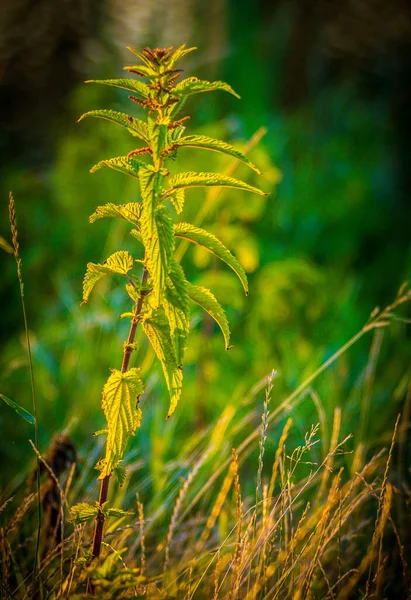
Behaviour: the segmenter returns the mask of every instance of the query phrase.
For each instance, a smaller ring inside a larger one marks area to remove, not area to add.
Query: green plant
[[[107,502],[110,477],[115,473],[121,482],[124,478],[123,456],[129,439],[140,425],[142,414],[138,405],[145,388],[137,367],[130,367],[130,359],[136,347],[136,331],[139,323],[161,363],[170,397],[170,406],[167,417],[173,413],[180,397],[183,377],[182,364],[190,326],[189,300],[195,302],[208,312],[221,328],[227,350],[229,346],[230,332],[224,311],[209,289],[192,285],[186,280],[183,270],[175,256],[176,239],[187,241],[203,247],[226,263],[238,276],[247,295],[248,285],[244,269],[227,248],[212,234],[187,222],[173,223],[171,208],[179,215],[183,211],[185,189],[196,187],[228,187],[265,195],[261,190],[229,176],[211,172],[185,172],[172,175],[165,164],[174,160],[180,148],[196,148],[224,153],[240,160],[258,173],[258,169],[247,157],[225,142],[205,136],[184,134],[187,116],[177,119],[189,95],[221,89],[238,96],[227,83],[202,81],[192,76],[177,82],[181,71],[175,68],[176,61],[195,49],[183,46],[175,50],[171,48],[139,51],[129,48],[142,63],[124,69],[146,80],[122,78],[92,82],[121,88],[131,92],[130,99],[148,112],[146,121],[113,110],[96,110],[85,113],[80,119],[90,116],[101,118],[119,124],[145,145],[126,155],[101,161],[92,168],[92,173],[106,166],[139,180],[141,200],[121,205],[110,203],[98,207],[90,218],[90,222],[107,217],[125,219],[131,226],[131,234],[137,241],[141,250],[137,259],[124,249],[115,252],[102,264],[88,263],[83,286],[83,303],[87,302],[94,286],[106,275],[122,275],[126,280],[125,289],[133,305],[132,310],[120,315],[131,320],[128,337],[124,345],[121,369],[113,369],[102,390],[102,407],[107,420],[105,457],[97,463],[101,484],[99,501],[93,506],[82,503],[72,509],[73,517],[79,522],[95,517],[96,523],[92,552],[94,558],[100,555],[105,517],[112,515],[118,516],[118,509],[109,508]],[[141,270],[140,277],[133,271],[136,263]]]

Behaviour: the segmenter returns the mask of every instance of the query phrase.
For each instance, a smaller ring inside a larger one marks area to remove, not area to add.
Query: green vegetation
[[[101,264],[88,263],[83,286],[83,303],[87,302],[92,289],[106,275],[119,274],[126,279],[125,290],[133,303],[132,310],[120,316],[132,320],[124,349],[121,370],[113,369],[102,391],[102,405],[107,421],[105,458],[99,461],[96,468],[100,471],[101,488],[98,506],[81,504],[73,509],[77,524],[95,515],[96,523],[92,554],[96,559],[100,556],[105,514],[111,514],[102,510],[107,504],[109,480],[114,472],[122,484],[126,477],[123,460],[129,439],[141,425],[142,413],[138,405],[145,388],[137,367],[129,367],[132,353],[139,348],[135,341],[137,328],[140,324],[162,366],[170,398],[169,418],[174,411],[181,395],[183,361],[190,325],[189,299],[201,306],[220,326],[228,350],[230,334],[228,323],[223,309],[209,289],[189,283],[179,263],[174,257],[175,238],[190,241],[208,250],[234,270],[248,294],[248,284],[244,269],[222,242],[209,232],[186,222],[173,223],[171,212],[165,202],[169,201],[177,214],[182,214],[186,188],[211,187],[228,187],[264,195],[262,191],[232,177],[210,172],[185,172],[171,175],[165,166],[168,160],[175,159],[180,147],[189,147],[225,153],[243,162],[259,173],[249,159],[227,143],[205,136],[184,136],[186,117],[176,119],[190,94],[221,90],[237,94],[224,82],[210,82],[191,77],[178,81],[180,70],[175,68],[177,61],[194,49],[183,46],[172,52],[172,48],[139,51],[130,49],[142,63],[125,69],[147,79],[148,84],[128,78],[93,82],[117,87],[137,93],[129,98],[149,112],[147,122],[113,110],[96,110],[84,114],[81,118],[92,116],[108,120],[124,127],[147,146],[136,149],[123,156],[102,161],[92,168],[91,172],[107,167],[139,179],[141,200],[118,206],[111,203],[99,206],[90,218],[91,222],[103,218],[121,218],[132,225],[131,233],[144,248],[140,258],[134,259],[129,252],[121,250],[114,252]],[[142,265],[141,279],[133,271],[134,261]],[[153,162],[146,162],[138,158],[147,153]]]
[[[365,305],[358,309],[352,275],[337,246],[344,238],[318,240],[304,221],[312,192],[305,186],[311,163],[300,162],[294,178],[299,202],[287,204],[287,191],[272,209],[274,193],[267,199],[259,189],[260,168],[272,193],[282,177],[266,147],[259,144],[266,132],[260,129],[240,150],[214,137],[227,135],[227,124],[214,122],[197,135],[185,135],[186,118],[175,118],[189,95],[218,89],[234,93],[227,84],[205,82],[189,77],[180,82],[173,63],[190,50],[184,48],[135,52],[144,65],[127,67],[141,79],[97,80],[102,85],[131,91],[133,101],[149,113],[146,120],[105,108],[84,114],[118,123],[142,143],[136,151],[116,128],[103,127],[91,138],[76,132],[62,143],[54,177],[61,215],[49,213],[63,246],[50,274],[59,298],[55,306],[47,300],[50,282],[44,281],[38,291],[48,313],[36,335],[30,333],[26,322],[28,361],[36,376],[38,404],[30,415],[23,359],[16,339],[2,350],[4,369],[1,393],[10,422],[19,422],[18,441],[27,440],[29,427],[39,427],[39,438],[33,446],[38,468],[28,467],[23,443],[7,450],[24,467],[16,476],[6,464],[1,510],[1,584],[4,597],[79,598],[224,598],[228,599],[405,597],[409,588],[408,543],[403,533],[409,512],[404,458],[407,452],[410,402],[409,340],[406,335],[410,293],[403,285],[392,303],[364,318]],[[348,227],[356,204],[359,183],[354,176],[347,180],[350,201],[343,205],[343,189],[332,200],[332,208],[320,207],[330,228],[338,219]],[[100,154],[100,148],[118,157],[99,162],[91,171],[103,169],[96,184],[83,176],[84,163]],[[106,92],[84,92],[76,96],[78,104],[106,103]],[[83,304],[93,292],[93,302],[81,307],[77,292],[86,255],[96,261],[88,263],[83,288]],[[108,424],[103,424],[97,401],[109,368],[118,363],[123,344],[122,369],[113,369],[103,388],[102,407]],[[104,219],[95,237],[84,224],[86,210],[94,211],[89,221]],[[23,286],[14,215],[12,248],[17,261],[22,297]],[[101,480],[100,500],[95,502],[95,461]],[[35,506],[41,509],[41,539],[36,536]],[[280,249],[287,244],[288,218],[295,227],[290,236],[290,252]],[[301,251],[309,245],[320,257],[317,263]],[[136,200],[136,180],[140,183],[141,202]],[[124,184],[115,171],[131,175]],[[178,155],[179,174],[175,174],[173,159]],[[224,334],[214,336],[214,321]],[[96,430],[96,441],[89,442],[90,430]],[[236,248],[237,260],[226,247]],[[57,432],[45,452],[51,433]]]

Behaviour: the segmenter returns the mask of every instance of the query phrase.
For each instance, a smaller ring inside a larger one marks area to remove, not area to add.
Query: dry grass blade
[[[32,355],[27,316],[24,297],[24,285],[22,273],[22,261],[19,252],[18,232],[14,198],[11,191],[9,194],[9,215],[12,237],[13,251],[17,267],[17,273],[19,282],[20,294],[24,324],[27,352],[30,374],[30,379],[32,400],[34,420],[35,446],[38,452],[39,446],[38,421],[37,416],[37,402],[35,388],[34,373]],[[37,490],[37,530],[36,549],[34,558],[33,579],[34,584],[38,567],[41,530],[41,515],[40,492],[40,463],[37,457],[37,476],[36,480]]]

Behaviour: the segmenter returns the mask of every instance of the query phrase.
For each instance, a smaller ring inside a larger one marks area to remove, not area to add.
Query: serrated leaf
[[[226,142],[206,136],[200,135],[189,135],[191,136],[180,137],[176,143],[179,147],[193,147],[223,153],[231,156],[241,161],[259,174],[262,174],[257,167],[242,153]]]
[[[203,229],[194,226],[189,223],[181,222],[174,225],[174,236],[186,239],[200,246],[202,246],[215,255],[231,267],[238,276],[243,286],[245,293],[248,294],[248,284],[246,275],[244,270],[239,262],[217,237]]]
[[[104,264],[88,263],[87,266],[87,270],[83,282],[83,303],[87,302],[91,292],[98,281],[108,274],[119,274],[126,275],[131,269],[133,265],[133,257],[126,251],[118,251],[113,254],[106,260]]]
[[[141,243],[143,243],[143,240],[141,234],[137,229],[133,228],[130,232],[131,235]]]
[[[108,423],[108,432],[106,444],[106,453],[101,468],[99,479],[109,476],[122,460],[129,438],[140,425],[141,419],[141,411],[136,405],[136,400],[143,392],[143,384],[137,368],[132,368],[124,373],[114,368],[103,389],[102,396],[102,407]]]
[[[116,518],[127,516],[134,516],[134,512],[125,511],[121,509],[112,507],[106,509],[105,513],[107,517],[118,517]]]
[[[9,406],[14,409],[15,412],[29,423],[32,425],[36,425],[36,421],[33,415],[14,401],[8,397],[3,394],[0,394],[0,398]]]
[[[126,220],[132,224],[138,226],[142,207],[139,202],[131,202],[121,205],[117,205],[110,203],[97,207],[95,211],[89,218],[90,223],[93,223],[97,220],[105,218],[120,218]]]
[[[178,365],[170,332],[170,327],[165,315],[156,310],[149,310],[141,321],[142,327],[151,345],[161,364],[169,393],[170,397],[170,405],[167,417],[168,419],[174,411],[176,407],[181,394],[183,375],[181,368]]]
[[[151,67],[152,63],[150,59],[142,52],[130,46],[127,46],[127,49],[131,52],[143,62],[147,67]]]
[[[143,82],[129,78],[116,78],[118,79],[98,80],[89,80],[84,83],[92,83],[110,86],[126,90],[140,95],[141,97],[146,98],[148,97],[150,92],[150,88]]]
[[[139,119],[120,112],[107,109],[102,109],[98,110],[93,110],[85,113],[78,119],[78,123],[86,117],[94,117],[103,119],[120,125],[128,130],[133,136],[145,141],[145,142],[149,142],[149,134],[147,126],[145,122]]]
[[[154,81],[158,80],[161,76],[158,72],[151,67],[146,65],[126,65],[123,69],[127,71],[132,72],[145,77],[150,80],[155,80]]]
[[[173,96],[181,97],[197,93],[219,90],[228,92],[238,98],[241,98],[232,88],[229,84],[221,81],[210,82],[205,80],[200,80],[196,77],[190,77],[181,81],[173,88],[172,92]]]
[[[181,214],[183,210],[185,197],[185,193],[184,189],[177,189],[173,194],[169,196],[169,200],[170,200],[175,209],[177,214],[179,215]]]
[[[223,309],[214,296],[211,291],[206,288],[198,286],[195,286],[187,282],[187,290],[189,298],[195,302],[205,310],[218,324],[223,334],[225,342],[226,349],[229,349],[230,333],[228,322],[225,313]]]
[[[209,187],[229,187],[251,192],[260,195],[265,196],[269,195],[261,190],[250,185],[240,180],[221,174],[208,172],[185,172],[176,175],[169,180],[170,189],[166,191],[164,195],[167,196],[174,192],[174,190],[182,188]]]
[[[117,479],[118,483],[120,487],[124,484],[126,477],[126,470],[123,466],[119,465],[114,468],[113,472]]]
[[[181,367],[183,357],[187,344],[187,339],[189,331],[189,307],[187,289],[187,282],[182,268],[173,258],[170,265],[170,271],[166,281],[165,291],[163,301],[164,312],[170,327],[170,333],[174,348],[178,366]]]
[[[91,168],[89,172],[94,173],[99,170],[106,167],[128,175],[130,175],[136,178],[139,178],[141,169],[146,167],[146,163],[135,158],[135,157],[122,156],[109,159],[102,160]]]
[[[143,173],[141,180],[141,190],[143,201],[143,208],[140,220],[141,226],[140,230],[143,242],[146,250],[147,266],[150,275],[156,307],[160,306],[164,291],[166,279],[170,266],[170,261],[173,255],[174,246],[173,223],[165,206],[160,205],[156,208],[155,186],[158,173],[146,169]]]
[[[198,49],[196,47],[192,47],[186,48],[185,44],[183,44],[173,52],[172,53],[169,58],[168,57],[167,64],[168,68],[172,68],[178,60],[186,55],[191,52]]]
[[[86,522],[96,517],[98,513],[98,509],[96,505],[92,505],[86,502],[82,502],[77,504],[70,508],[71,520],[73,522],[76,524],[81,524]]]

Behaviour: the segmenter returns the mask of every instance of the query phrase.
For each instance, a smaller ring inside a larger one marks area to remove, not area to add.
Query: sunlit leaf
[[[91,223],[103,218],[120,218],[126,220],[134,225],[138,225],[142,207],[141,203],[135,202],[130,202],[126,204],[117,205],[110,203],[97,207],[94,213],[88,218]]]
[[[196,77],[190,77],[183,80],[176,85],[172,92],[174,96],[180,97],[187,96],[197,93],[220,90],[228,92],[238,98],[240,97],[232,88],[231,86],[224,82],[220,81],[211,82],[199,79]]]
[[[139,119],[120,112],[106,109],[100,109],[86,112],[77,120],[80,121],[87,117],[94,117],[103,119],[120,125],[125,128],[134,136],[147,142],[149,141],[149,135],[147,126],[145,122]]]
[[[117,274],[126,275],[131,269],[133,265],[133,257],[126,251],[118,251],[113,254],[106,260],[104,264],[88,263],[87,266],[87,270],[83,282],[83,303],[87,302],[91,292],[98,281],[108,274]]]
[[[129,78],[116,78],[118,79],[98,80],[89,80],[84,83],[92,83],[115,87],[119,88],[138,94],[144,98],[147,98],[149,95],[150,89],[145,83],[138,80],[133,79]]]
[[[238,276],[243,286],[245,293],[248,294],[248,287],[247,278],[244,269],[238,261],[224,245],[221,241],[212,234],[203,229],[194,226],[189,223],[182,222],[174,225],[174,235],[188,240],[207,249],[231,267]]]
[[[141,411],[136,405],[137,398],[143,393],[143,383],[139,375],[139,369],[133,368],[124,373],[114,368],[103,389],[102,396],[102,407],[107,420],[108,428],[105,457],[101,465],[100,479],[110,475],[122,460],[129,438],[140,425],[141,419]]]
[[[214,296],[207,288],[195,286],[187,282],[187,289],[189,298],[195,302],[205,310],[217,323],[219,325],[224,337],[226,349],[229,349],[230,333],[228,322],[225,313],[223,309]]]
[[[142,321],[142,327],[150,342],[153,349],[161,363],[170,397],[170,405],[167,417],[168,419],[174,411],[176,407],[181,394],[183,375],[182,370],[178,363],[175,353],[173,342],[171,338],[170,327],[165,315],[156,310],[149,310],[146,314]]]
[[[244,182],[228,176],[216,173],[204,172],[183,172],[172,177],[169,181],[170,188],[166,191],[165,195],[167,196],[174,192],[174,190],[182,188],[209,187],[228,187],[251,192],[263,196],[268,196],[263,191]]]
[[[70,508],[71,521],[78,525],[86,522],[96,517],[98,513],[98,509],[97,505],[93,505],[86,502],[82,502],[77,504]]]
[[[189,135],[191,136],[180,137],[176,143],[180,147],[190,147],[203,149],[223,153],[231,156],[241,161],[259,174],[261,174],[258,168],[242,153],[229,144],[220,140],[201,135]]]

